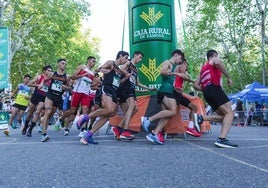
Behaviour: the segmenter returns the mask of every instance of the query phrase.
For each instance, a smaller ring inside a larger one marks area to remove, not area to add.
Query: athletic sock
[[[37,122],[32,122],[30,127],[29,130],[31,132],[33,131],[31,130],[35,127],[36,123]]]
[[[194,128],[194,122],[193,121],[189,121],[188,127],[192,129]]]
[[[25,125],[23,126],[28,127],[30,121],[28,120],[26,120],[25,123]]]

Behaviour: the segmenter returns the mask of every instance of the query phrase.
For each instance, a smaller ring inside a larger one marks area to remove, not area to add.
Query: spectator
[[[236,106],[236,110],[235,108],[237,115],[238,113],[238,120],[236,125],[239,126],[244,126],[244,116],[245,116],[244,112],[243,103],[240,99],[239,97],[237,100]]]
[[[253,117],[254,113],[254,108],[255,107],[251,106],[248,113],[248,125],[251,125],[251,121]]]

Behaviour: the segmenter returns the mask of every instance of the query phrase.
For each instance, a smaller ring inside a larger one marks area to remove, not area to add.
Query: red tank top
[[[40,89],[37,87],[35,87],[35,89],[34,93],[41,94],[39,95],[45,96],[47,91],[47,88],[43,87]],[[41,74],[39,80],[37,81],[37,85],[38,85],[45,79],[45,75],[43,74]]]
[[[174,88],[176,88],[182,90],[183,90],[183,86],[184,80],[182,77],[176,76],[175,79],[174,84]]]
[[[202,68],[200,74],[200,79],[202,88],[204,89],[207,85],[212,84],[219,86],[220,86],[220,82],[221,76],[222,74],[220,70],[214,66],[210,65],[207,61],[206,63]]]

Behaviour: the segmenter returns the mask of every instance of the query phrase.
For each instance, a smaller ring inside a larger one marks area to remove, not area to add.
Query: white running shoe
[[[78,136],[78,137],[82,138],[86,133],[86,130],[82,131],[81,131]]]

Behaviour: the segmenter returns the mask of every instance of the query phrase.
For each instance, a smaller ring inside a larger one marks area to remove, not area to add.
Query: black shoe
[[[27,130],[28,126],[24,126],[22,130],[22,135],[25,135]]]
[[[69,129],[65,129],[64,134],[64,136],[68,136],[69,134]]]
[[[222,148],[236,148],[239,146],[236,144],[234,144],[229,141],[230,140],[224,139],[219,139],[219,137],[215,143],[214,142],[215,146]]]
[[[33,136],[32,135],[32,133],[29,127],[26,132],[26,136],[29,137]]]

